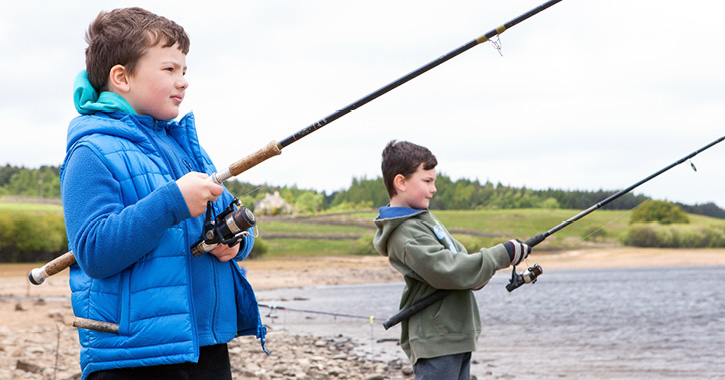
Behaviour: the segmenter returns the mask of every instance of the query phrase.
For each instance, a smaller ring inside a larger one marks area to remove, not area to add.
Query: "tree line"
[[[431,209],[448,210],[536,208],[555,209],[586,209],[609,197],[619,190],[604,190],[592,191],[548,189],[544,190],[529,189],[525,187],[518,188],[488,181],[482,183],[478,180],[462,179],[454,180],[440,172],[436,182],[437,192],[431,202]],[[354,177],[349,188],[329,193],[306,189],[300,189],[295,186],[276,186],[252,184],[235,180],[226,181],[224,184],[231,193],[238,197],[250,208],[267,194],[276,191],[300,213],[331,212],[370,209],[386,205],[388,201],[387,192],[380,177],[372,179]],[[59,166],[43,166],[31,169],[7,164],[0,168],[0,196],[14,195],[49,198],[60,198]],[[643,194],[636,195],[630,192],[609,203],[602,209],[629,210],[651,198]],[[675,203],[685,212],[725,219],[725,211],[713,203],[690,205]]]
[[[60,170],[60,166],[43,166],[35,169],[13,166],[7,164],[3,167],[0,167],[0,196],[11,195],[48,198],[60,198],[61,195],[59,174]]]

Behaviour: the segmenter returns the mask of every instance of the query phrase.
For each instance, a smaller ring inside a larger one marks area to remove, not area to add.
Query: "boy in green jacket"
[[[454,238],[428,209],[430,200],[436,191],[435,183],[437,159],[427,148],[409,142],[392,140],[388,143],[382,154],[382,170],[384,183],[389,194],[390,204],[381,208],[375,222],[378,229],[374,239],[374,246],[379,253],[388,257],[391,265],[403,275],[406,285],[401,298],[400,309],[406,308],[439,289],[456,290],[448,296],[424,309],[401,323],[401,346],[413,365],[416,379],[470,379],[470,359],[481,331],[481,323],[476,301],[472,291],[482,288],[499,269],[518,264],[526,258],[531,251],[530,247],[518,240],[512,240],[471,254]]]

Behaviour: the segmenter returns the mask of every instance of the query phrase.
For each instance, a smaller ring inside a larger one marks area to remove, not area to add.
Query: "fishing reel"
[[[227,208],[215,218],[212,217],[212,204],[208,201],[203,233],[201,239],[192,245],[191,252],[195,257],[199,257],[215,248],[220,244],[225,244],[232,246],[236,244],[245,236],[258,236],[258,231],[256,228],[256,218],[250,209],[242,204],[240,200],[235,197]],[[251,235],[247,230],[254,227],[256,232],[255,235]]]
[[[533,265],[521,273],[517,273],[515,266],[513,269],[511,278],[508,285],[506,285],[506,289],[510,292],[523,285],[529,283],[536,283],[537,277],[543,273],[543,270],[541,266],[537,264]]]

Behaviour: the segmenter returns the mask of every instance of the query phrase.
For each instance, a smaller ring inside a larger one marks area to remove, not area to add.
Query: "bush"
[[[560,205],[558,201],[554,198],[553,197],[549,197],[540,203],[539,208],[548,209],[559,209]]]
[[[689,219],[685,213],[678,206],[666,201],[647,201],[642,204],[633,211],[630,220],[630,224],[639,223],[645,223],[656,222],[663,225],[676,224],[685,224],[689,223]]]
[[[261,239],[262,238],[256,237],[252,249],[246,259],[255,259],[260,257],[264,254],[269,251],[269,244]]]
[[[647,224],[639,224],[631,226],[623,238],[623,244],[630,246],[641,247],[668,248],[721,248],[725,247],[725,227],[720,226],[698,227],[694,226],[674,225],[665,226],[654,223]]]
[[[609,235],[607,231],[603,228],[597,227],[589,227],[585,232],[582,238],[585,241],[602,242],[606,240]]]
[[[48,261],[67,251],[68,245],[63,216],[57,213],[13,211],[0,211],[0,261],[7,262],[29,262]]]
[[[373,242],[373,237],[366,234],[355,240],[352,245],[351,253],[357,255],[377,255],[379,254],[374,247]]]

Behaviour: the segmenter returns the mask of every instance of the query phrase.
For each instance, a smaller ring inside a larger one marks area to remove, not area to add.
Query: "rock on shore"
[[[412,370],[409,364],[396,360],[389,362],[375,361],[353,354],[357,343],[350,338],[342,336],[330,337],[319,337],[298,335],[285,331],[269,331],[266,346],[270,353],[269,357],[262,351],[259,341],[253,337],[241,337],[233,340],[229,345],[232,369],[234,379],[318,379],[323,380],[346,379],[357,380],[412,379]],[[0,379],[25,380],[55,379],[60,380],[79,380],[80,374],[78,333],[71,325],[73,318],[70,308],[58,305],[52,306],[42,303],[23,302],[12,305],[14,318],[23,319],[32,314],[37,317],[42,313],[45,317],[32,324],[24,325],[0,325]],[[11,305],[6,304],[3,308],[9,311]]]

